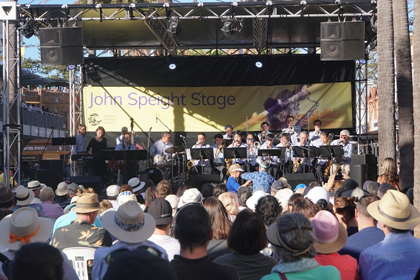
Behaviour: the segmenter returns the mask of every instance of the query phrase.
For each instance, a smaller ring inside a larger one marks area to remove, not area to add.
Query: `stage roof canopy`
[[[184,3],[105,4],[101,5],[21,5],[21,22],[30,17],[34,18],[38,26],[57,26],[57,21],[64,22],[68,26],[76,25],[82,27],[85,47],[89,49],[149,49],[164,48],[169,51],[187,49],[208,49],[253,48],[258,49],[261,54],[267,49],[280,48],[314,48],[320,46],[320,23],[329,21],[365,21],[365,40],[367,45],[376,39],[376,33],[372,31],[372,24],[376,11],[375,1],[367,0],[312,0],[294,1],[285,1],[250,2]],[[227,37],[222,31],[223,22],[232,18],[236,21],[236,29],[242,29]],[[168,32],[168,24],[171,17],[176,17],[179,21],[180,32],[176,36]]]

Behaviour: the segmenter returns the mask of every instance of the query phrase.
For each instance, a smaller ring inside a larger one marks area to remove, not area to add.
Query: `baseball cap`
[[[162,225],[164,226],[170,224],[172,220],[172,208],[170,204],[167,200],[163,199],[155,199],[149,206],[149,207],[147,212],[155,219],[157,227],[158,226]]]

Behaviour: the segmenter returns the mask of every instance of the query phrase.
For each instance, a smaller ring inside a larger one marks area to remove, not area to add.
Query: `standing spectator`
[[[272,184],[274,181],[274,177],[268,174],[267,170],[270,166],[270,161],[269,161],[263,160],[265,161],[259,162],[259,171],[257,172],[247,172],[242,174],[241,177],[243,179],[249,181],[249,180],[252,181],[253,187],[253,192],[260,190],[264,191],[266,193],[270,193],[270,189]],[[248,182],[245,184],[246,186],[250,183]]]
[[[399,176],[397,172],[397,167],[394,159],[392,158],[385,158],[382,163],[382,174],[378,177],[377,182],[380,184],[384,183],[388,183],[396,190],[401,191],[399,187],[399,180],[400,182]]]
[[[45,217],[48,217],[54,219],[54,220],[64,214],[63,210],[60,206],[60,205],[54,203],[54,192],[52,188],[50,187],[46,187],[41,190],[40,194],[40,198],[42,202],[42,204],[41,204],[44,209],[45,213]]]
[[[86,134],[86,125],[84,124],[80,124],[78,128],[78,130],[79,134],[75,136],[76,140],[76,145],[73,146],[73,154],[83,153],[87,153],[87,148],[90,141],[90,139]],[[80,176],[86,175],[84,174],[85,162],[83,161],[75,161],[77,166],[77,175]]]
[[[207,247],[210,241],[213,237],[211,220],[209,215],[205,209],[199,204],[191,204],[182,208],[177,215],[177,222],[175,228],[175,238],[179,240],[181,247],[180,255],[175,255],[174,259],[171,263],[174,268],[178,278],[184,280],[195,279],[206,280],[232,280],[239,279],[237,272],[233,267],[217,264],[211,261],[207,254]]]

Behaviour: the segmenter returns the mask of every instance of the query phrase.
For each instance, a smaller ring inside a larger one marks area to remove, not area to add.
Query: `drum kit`
[[[160,155],[155,155],[153,159],[153,164],[151,165],[145,161],[139,162],[139,174],[147,174],[148,179],[150,179],[156,184],[163,180],[170,180],[172,185],[181,185],[185,183],[186,179],[186,172],[185,168],[187,159],[186,160],[185,148],[181,146],[176,146],[165,149],[165,153],[172,156]]]

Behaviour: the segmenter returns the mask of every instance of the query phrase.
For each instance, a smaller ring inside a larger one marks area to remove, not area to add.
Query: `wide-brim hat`
[[[104,213],[101,220],[103,227],[119,240],[129,243],[140,243],[150,238],[154,232],[156,225],[154,218],[151,215],[144,213],[140,206],[134,201],[129,201],[119,207],[117,211],[112,210]]]
[[[39,218],[36,210],[29,207],[24,207],[15,211],[14,213],[7,216],[0,221],[0,244],[6,248],[16,251],[24,245],[20,240],[13,242],[11,240],[11,233],[20,238],[34,234],[33,236],[29,238],[29,243],[42,242],[47,242],[50,237],[51,237],[53,229],[53,222],[47,218]]]
[[[66,182],[60,182],[57,186],[56,191],[55,189],[55,194],[58,196],[64,196],[68,194],[68,186]]]
[[[78,196],[76,204],[76,206],[73,211],[77,213],[89,213],[97,211],[99,211],[100,207],[98,197],[96,193],[83,193],[82,195]]]
[[[312,225],[314,233],[316,239],[314,243],[314,247],[318,253],[327,254],[333,253],[338,251],[342,249],[346,243],[348,238],[348,234],[346,229],[337,219],[331,212],[324,210],[320,210],[311,220]]]
[[[236,171],[244,172],[244,171],[240,166],[239,164],[235,163],[236,164],[232,164],[229,168],[229,173],[231,174]]]
[[[367,210],[370,215],[375,219],[383,224],[393,228],[403,230],[407,230],[411,229],[420,224],[420,213],[414,206],[410,204],[408,197],[403,193],[399,192],[395,190],[388,190],[380,201],[375,201],[368,205]]]
[[[263,197],[269,195],[263,191],[257,191],[253,193],[253,195],[246,200],[246,205],[249,209],[254,210],[255,210],[257,204],[259,199]]]
[[[318,200],[323,199],[327,201],[328,203],[329,199],[329,195],[328,191],[325,188],[317,186],[312,188],[311,188],[305,197],[309,199],[314,203],[316,204],[318,201]]]
[[[129,185],[132,187],[133,191],[133,193],[140,191],[145,186],[145,182],[140,181],[137,177],[133,177],[135,178],[131,178],[128,182],[128,186]]]
[[[282,207],[284,209],[287,207],[289,198],[293,195],[293,191],[291,189],[287,188],[286,188],[278,191],[277,192],[275,195],[275,197],[279,203]]]
[[[33,190],[37,190],[42,188],[42,186],[40,182],[36,180],[28,182],[27,187],[28,189]]]
[[[19,185],[15,191],[16,205],[21,206],[29,205],[31,203],[35,196],[33,191],[24,187],[23,185]]]

